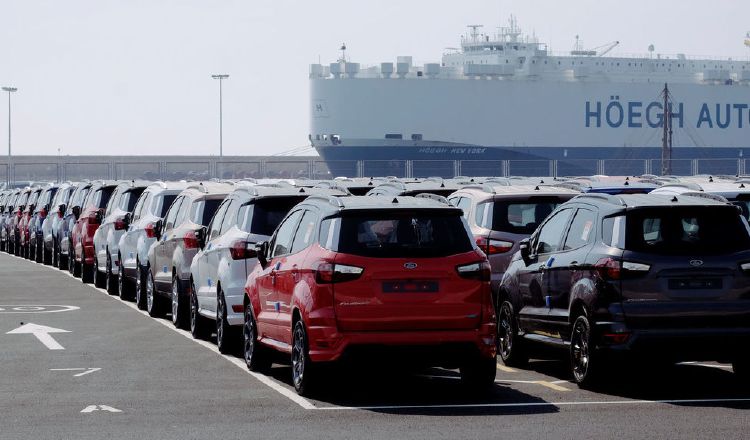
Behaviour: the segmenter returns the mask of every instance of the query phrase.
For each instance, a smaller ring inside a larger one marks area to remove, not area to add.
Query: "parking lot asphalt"
[[[729,365],[694,363],[650,370],[646,364],[628,374],[613,372],[611,384],[598,392],[580,390],[570,382],[564,363],[534,359],[526,370],[498,366],[495,389],[484,396],[471,395],[461,387],[454,370],[403,371],[397,363],[377,360],[345,365],[325,373],[326,384],[311,398],[298,398],[290,384],[289,366],[276,365],[268,376],[248,372],[241,357],[220,355],[211,341],[196,341],[165,319],[153,319],[126,303],[51,267],[0,254],[0,439],[205,438],[504,438],[746,438],[750,420],[750,391],[736,381]]]

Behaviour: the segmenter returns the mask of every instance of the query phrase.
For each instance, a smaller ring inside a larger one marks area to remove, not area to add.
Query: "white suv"
[[[208,323],[214,320],[219,350],[225,353],[231,351],[235,343],[240,344],[240,329],[244,322],[244,289],[247,277],[257,263],[255,245],[270,238],[276,227],[292,208],[312,194],[345,195],[341,190],[328,189],[297,188],[284,185],[239,186],[225,200],[217,210],[209,226],[204,246],[193,259],[191,266],[191,328],[196,328],[195,335],[206,336],[212,329]]]

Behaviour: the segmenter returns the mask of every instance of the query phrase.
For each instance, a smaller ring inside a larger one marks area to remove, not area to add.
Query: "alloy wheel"
[[[292,362],[292,371],[294,385],[296,389],[301,389],[305,376],[306,358],[305,347],[306,337],[304,327],[299,320],[295,326],[293,339],[292,356],[291,354]]]
[[[245,308],[245,320],[243,328],[244,346],[244,357],[248,368],[251,368],[253,360],[253,355],[255,350],[256,332],[254,320],[252,314],[251,305],[247,304]]]
[[[171,302],[172,322],[176,327],[180,322],[180,315],[179,317],[181,311],[179,305],[179,295],[178,280],[175,276],[172,283]]]
[[[513,341],[514,335],[512,323],[513,316],[509,306],[507,303],[503,303],[498,320],[498,348],[502,358],[507,359],[511,355],[513,347]]]
[[[590,330],[586,319],[580,316],[575,322],[571,338],[571,354],[572,370],[577,382],[584,381],[588,373],[590,357],[589,334]]]

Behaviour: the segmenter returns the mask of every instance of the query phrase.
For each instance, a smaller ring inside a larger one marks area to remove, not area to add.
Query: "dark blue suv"
[[[574,380],[583,387],[595,384],[607,370],[607,363],[622,353],[648,354],[650,358],[672,361],[705,360],[732,362],[736,373],[747,380],[750,367],[750,235],[747,221],[735,205],[699,196],[642,194],[630,195],[583,194],[558,207],[520,248],[514,257],[501,283],[498,313],[499,355],[507,365],[523,364],[539,345],[555,346],[567,350]]]

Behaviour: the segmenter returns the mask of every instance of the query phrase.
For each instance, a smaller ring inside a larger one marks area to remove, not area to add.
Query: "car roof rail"
[[[680,195],[684,196],[688,196],[702,198],[722,202],[729,203],[728,199],[720,195],[716,194],[709,193],[703,192],[686,192]]]
[[[582,194],[575,196],[574,199],[585,198],[593,198],[603,200],[608,202],[614,204],[622,206],[628,206],[625,202],[620,196],[603,193],[582,193]]]
[[[672,183],[666,183],[659,188],[668,188],[672,187],[689,189],[695,191],[703,191],[703,188],[699,184],[692,182],[676,182]]]
[[[338,208],[344,208],[345,206],[342,197],[332,196],[334,195],[329,195],[313,194],[308,197],[305,201],[319,200],[326,202],[331,205]]]
[[[451,206],[453,206],[447,199],[446,197],[430,193],[420,193],[414,196],[417,198],[430,199]]]
[[[471,189],[478,190],[491,194],[496,194],[496,192],[494,188],[490,185],[486,183],[482,184],[475,184],[466,186],[461,189]]]

